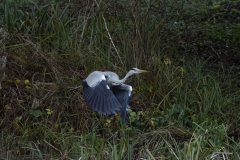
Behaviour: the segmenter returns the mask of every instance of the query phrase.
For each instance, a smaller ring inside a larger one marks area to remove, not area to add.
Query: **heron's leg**
[[[129,108],[130,109],[129,103],[130,101],[132,90],[132,86],[124,84],[123,84],[119,86],[118,85],[118,89],[127,91],[128,93],[128,97],[129,95],[127,104],[126,108],[126,110],[127,112]]]

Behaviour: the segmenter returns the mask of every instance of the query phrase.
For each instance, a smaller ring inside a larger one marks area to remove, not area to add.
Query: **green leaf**
[[[51,115],[53,112],[53,110],[49,109],[44,109],[46,110],[48,115]]]
[[[135,117],[136,116],[136,112],[132,112],[131,111],[130,116],[134,116]]]
[[[30,113],[32,115],[36,118],[41,115],[42,115],[42,113],[39,109],[35,109],[31,108],[29,111],[29,115]]]

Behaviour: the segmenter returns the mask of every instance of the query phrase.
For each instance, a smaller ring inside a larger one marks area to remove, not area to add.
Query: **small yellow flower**
[[[69,130],[69,132],[73,132],[74,130],[74,128],[72,126]]]
[[[154,128],[154,121],[152,120],[150,120],[152,128],[153,126]]]
[[[25,82],[23,83],[28,84],[29,82],[29,80],[27,79],[23,81]]]
[[[18,123],[20,120],[21,122],[22,116],[20,116],[15,118],[15,122]]]
[[[156,119],[155,118],[151,118],[150,120],[152,128],[153,126],[154,128],[154,126]]]
[[[5,105],[5,109],[10,110],[11,110],[11,107],[9,105]]]
[[[16,152],[19,156],[20,154],[20,150],[17,146],[16,151]]]
[[[135,88],[132,89],[132,94],[136,94],[137,92]]]
[[[152,92],[152,87],[148,88],[148,90],[151,94]]]
[[[119,120],[120,120],[120,116],[117,114],[115,114],[116,119]]]
[[[104,125],[106,126],[106,127],[110,125],[111,121],[110,119],[107,119]]]
[[[58,129],[59,128],[59,124],[55,124],[55,128]]]
[[[16,83],[20,83],[22,81],[20,79],[16,79],[15,81]]]
[[[48,115],[51,115],[53,112],[53,110],[49,109],[44,109],[46,110]]]
[[[164,62],[166,65],[171,65],[172,63],[172,61],[168,58],[166,58]]]

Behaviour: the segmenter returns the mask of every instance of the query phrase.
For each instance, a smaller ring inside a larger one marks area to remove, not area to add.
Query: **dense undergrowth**
[[[239,77],[240,1],[230,1],[226,2],[218,0],[190,1],[167,0],[119,1],[12,1],[5,0],[0,5],[0,11],[2,15],[0,32],[1,68],[0,127],[1,131],[0,148],[0,159],[180,159],[240,159],[239,128],[239,104],[240,100],[239,83]],[[106,116],[100,115],[92,111],[86,104],[82,96],[82,88],[71,91],[72,87],[80,85],[82,80],[93,70],[109,70],[114,71],[122,77],[132,66],[148,70],[147,74],[132,77],[126,82],[133,86],[133,95],[130,103],[131,107],[128,116],[128,121],[125,125],[120,121],[118,115]]]

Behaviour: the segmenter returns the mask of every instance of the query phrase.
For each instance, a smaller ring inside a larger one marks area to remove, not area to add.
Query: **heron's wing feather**
[[[129,107],[130,109],[129,103],[131,95],[132,89],[132,87],[128,85],[123,84],[119,86],[115,86],[111,87],[111,89],[113,93],[122,107],[120,112],[121,112],[120,114],[121,118],[124,122],[126,121],[127,111]]]
[[[103,75],[99,75],[102,73],[100,72],[98,72],[94,73],[94,72],[88,76],[91,76],[85,79],[87,80],[83,80],[83,84],[82,82],[83,88],[83,94],[85,99],[87,103],[93,110],[103,114],[114,114],[117,112],[115,111],[120,111],[122,107],[121,105],[116,98],[113,93],[108,86],[106,80]],[[102,76],[103,76],[103,77],[99,78],[97,77]],[[90,83],[88,82],[89,80],[90,82]],[[95,74],[97,75],[92,75]],[[91,79],[94,78],[96,79]]]

